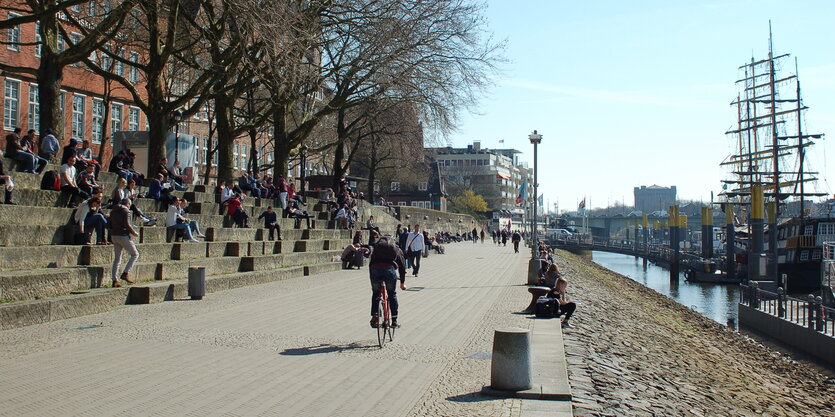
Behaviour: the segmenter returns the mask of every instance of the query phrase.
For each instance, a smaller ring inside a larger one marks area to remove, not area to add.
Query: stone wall
[[[404,226],[417,224],[421,225],[422,230],[426,230],[432,233],[439,232],[463,233],[475,228],[480,232],[483,226],[471,216],[467,215],[443,212],[436,210],[407,206],[385,206],[373,205],[360,200],[358,208],[362,228],[370,215],[374,215],[375,223],[381,230],[383,234],[395,233],[398,223]]]

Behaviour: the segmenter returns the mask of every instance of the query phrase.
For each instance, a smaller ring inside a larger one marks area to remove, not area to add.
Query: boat
[[[760,268],[749,267],[748,260],[758,261],[765,254],[767,267],[752,279],[770,281],[792,293],[806,293],[818,291],[821,287],[821,262],[824,242],[835,241],[835,220],[830,209],[823,213],[814,213],[812,198],[828,195],[814,191],[818,173],[809,170],[807,154],[824,134],[806,132],[803,115],[808,109],[802,99],[797,58],[791,66],[789,54],[776,55],[773,50],[770,22],[768,56],[758,60],[752,57],[750,61],[739,67],[741,77],[736,82],[739,94],[730,104],[736,112],[736,124],[725,133],[733,140],[734,152],[719,164],[730,169],[730,178],[723,180],[723,189],[719,196],[719,203],[733,203],[735,217],[743,220],[736,227],[746,229],[748,233],[737,233],[733,246],[743,262],[739,269],[752,272],[752,277]],[[769,215],[766,224],[758,230],[752,228],[751,214],[752,190],[762,188]],[[785,72],[793,66],[794,73]],[[762,252],[755,253],[758,247],[762,247]]]

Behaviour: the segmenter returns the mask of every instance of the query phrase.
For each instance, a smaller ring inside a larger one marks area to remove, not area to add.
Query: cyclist
[[[390,236],[382,236],[373,246],[369,267],[372,290],[371,319],[371,327],[375,328],[379,327],[379,316],[378,305],[380,296],[379,292],[381,284],[385,283],[392,321],[391,327],[398,327],[397,319],[398,315],[398,304],[396,296],[396,289],[398,274],[400,281],[400,289],[406,290],[405,282],[406,268],[402,251],[392,242]]]

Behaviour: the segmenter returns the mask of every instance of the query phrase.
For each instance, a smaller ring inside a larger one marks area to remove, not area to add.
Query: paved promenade
[[[538,321],[513,313],[525,307],[530,297],[524,286],[528,255],[490,244],[459,243],[448,246],[447,253],[423,259],[420,278],[406,277],[410,291],[399,291],[402,328],[397,331],[394,342],[381,349],[376,346],[376,333],[369,327],[370,289],[367,270],[341,271],[210,294],[202,301],[185,300],[138,306],[124,306],[111,312],[0,332],[0,416],[105,415],[180,416],[184,415],[359,416],[571,416],[565,402],[488,398],[478,393],[489,380],[493,328],[558,325],[557,321]]]

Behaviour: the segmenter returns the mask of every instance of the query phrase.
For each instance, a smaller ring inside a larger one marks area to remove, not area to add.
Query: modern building
[[[471,189],[486,200],[489,209],[494,211],[501,210],[509,212],[524,212],[523,206],[516,202],[522,182],[532,183],[533,170],[524,163],[520,163],[518,156],[521,152],[514,149],[493,149],[481,148],[479,141],[475,141],[472,145],[462,148],[432,148],[433,157],[440,168],[440,173],[446,185],[447,194],[454,196],[467,189]],[[531,188],[527,193],[529,198],[533,198]]]
[[[648,186],[634,187],[634,203],[635,209],[647,213],[660,210],[664,211],[668,210],[670,206],[676,204],[677,198],[677,193],[676,186],[666,187],[655,185]]]

